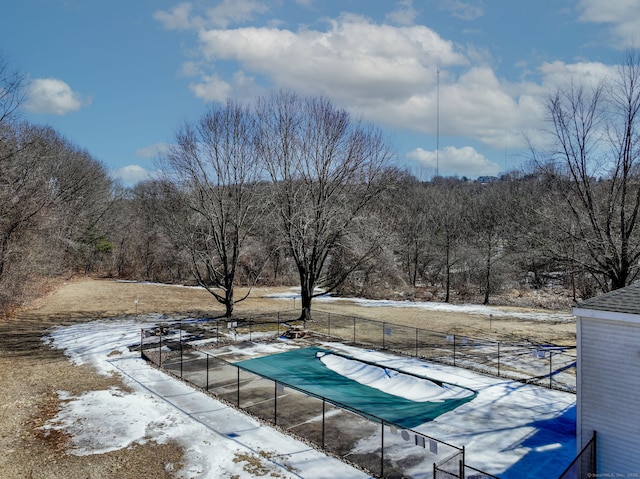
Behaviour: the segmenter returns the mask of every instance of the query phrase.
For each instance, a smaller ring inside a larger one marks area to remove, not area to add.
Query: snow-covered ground
[[[438,384],[430,380],[389,369],[364,363],[353,359],[330,353],[318,353],[319,359],[329,369],[341,375],[366,386],[377,389],[386,393],[397,396],[417,402],[441,402],[447,399],[458,398],[465,398],[473,395],[474,391],[445,383]]]
[[[559,476],[577,454],[575,434],[575,395],[509,380],[490,377],[465,369],[398,356],[381,351],[368,351],[345,345],[331,343],[330,347],[349,356],[436,380],[472,389],[478,393],[473,400],[414,429],[454,445],[465,446],[465,459],[467,464],[505,479],[516,479],[545,477],[552,479]]]
[[[141,328],[153,326],[153,322],[112,319],[55,328],[48,338],[52,346],[62,349],[75,364],[90,364],[103,374],[119,374],[130,391],[115,389],[88,392],[79,396],[73,396],[63,390],[58,393],[63,404],[57,416],[45,425],[45,429],[62,429],[72,436],[69,453],[84,456],[103,453],[140,444],[176,442],[183,446],[186,453],[182,467],[175,465],[175,476],[182,478],[220,478],[227,477],[250,478],[255,476],[243,457],[250,456],[263,465],[265,477],[322,479],[327,477],[326,470],[335,471],[335,477],[349,479],[368,478],[366,474],[349,466],[279,432],[204,394],[148,365],[140,356],[139,352],[130,352],[128,347],[139,343]]]
[[[63,349],[74,363],[91,365],[104,374],[120,374],[129,390],[112,389],[73,396],[63,390],[59,392],[62,404],[59,414],[44,427],[65,430],[72,438],[70,453],[80,455],[97,454],[145,443],[175,441],[184,446],[186,454],[182,467],[175,465],[175,476],[185,478],[254,477],[241,457],[248,454],[261,461],[273,477],[292,478],[367,478],[366,474],[281,433],[166,375],[150,366],[127,347],[139,343],[141,328],[154,325],[157,318],[149,316],[143,321],[124,319],[104,320],[58,327],[52,330],[48,339],[53,347]],[[504,478],[557,477],[576,455],[575,430],[575,395],[481,375],[474,372],[377,351],[370,351],[331,343],[330,347],[355,358],[471,389],[479,393],[473,400],[414,429],[420,432],[458,446],[465,445],[467,464]]]
[[[338,297],[327,295],[314,298],[315,303],[344,301],[353,302],[365,307],[379,307],[412,308],[434,311],[474,314],[484,316],[509,317],[526,320],[564,322],[575,321],[574,316],[567,312],[530,312],[495,306],[490,306],[471,304],[453,304],[440,302],[383,300],[373,300],[357,298]],[[293,288],[289,291],[269,294],[264,297],[286,300],[300,299],[299,288]],[[316,293],[322,293],[319,289]]]

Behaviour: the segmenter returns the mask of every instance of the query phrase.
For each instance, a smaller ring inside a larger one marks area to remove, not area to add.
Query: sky
[[[498,174],[527,165],[527,141],[544,142],[545,98],[561,85],[573,80],[595,82],[614,73],[625,49],[637,46],[640,29],[640,0],[291,0],[108,0],[4,0],[0,22],[0,56],[29,81],[22,119],[52,127],[100,160],[125,187],[153,176],[157,161],[183,122],[195,122],[214,104],[231,98],[245,101],[281,89],[294,90],[303,96],[327,96],[336,106],[382,129],[396,149],[398,165],[425,181],[434,175],[475,177]]]

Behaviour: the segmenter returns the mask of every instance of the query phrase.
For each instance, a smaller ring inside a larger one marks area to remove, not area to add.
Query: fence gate
[[[464,479],[465,462],[464,457],[464,446],[463,449],[457,452],[437,463],[433,463],[433,479]]]

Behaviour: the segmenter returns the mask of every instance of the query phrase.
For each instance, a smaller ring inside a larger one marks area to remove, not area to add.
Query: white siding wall
[[[614,474],[610,477],[639,477],[640,471],[640,325],[635,317],[633,321],[616,321],[591,317],[587,318],[578,316],[578,322],[578,408],[577,413],[578,445],[584,445],[591,437],[593,430],[597,432],[598,473],[603,474]],[[607,312],[601,314],[606,317]]]

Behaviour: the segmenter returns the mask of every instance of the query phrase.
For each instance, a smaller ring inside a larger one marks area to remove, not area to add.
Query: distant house
[[[640,477],[640,282],[631,285],[579,303],[573,310],[577,320],[577,441],[579,449],[591,439],[594,430],[597,435],[597,477]]]
[[[492,183],[498,181],[498,178],[494,176],[479,176],[476,181],[479,183],[483,184]]]

